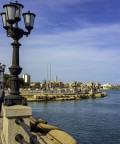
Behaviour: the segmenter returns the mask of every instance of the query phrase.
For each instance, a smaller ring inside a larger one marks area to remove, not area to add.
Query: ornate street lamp
[[[3,28],[6,30],[7,36],[13,38],[14,42],[10,44],[13,46],[12,66],[9,69],[10,72],[12,77],[11,80],[11,91],[9,96],[5,97],[4,105],[8,105],[6,106],[13,105],[26,105],[26,99],[20,95],[19,88],[19,80],[18,75],[21,73],[22,69],[19,65],[19,47],[22,45],[19,42],[19,38],[20,40],[23,36],[24,35],[28,36],[33,28],[35,16],[35,14],[34,14],[29,11],[27,13],[23,13],[24,20],[25,26],[25,28],[28,30],[26,31],[18,27],[18,22],[21,21],[21,12],[24,7],[21,3],[20,5],[17,1],[14,3],[6,4],[2,7],[5,9],[5,12],[1,13],[3,24]]]

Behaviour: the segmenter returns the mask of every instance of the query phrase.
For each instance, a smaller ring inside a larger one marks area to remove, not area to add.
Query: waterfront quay
[[[25,97],[27,100],[28,101],[58,101],[71,100],[75,100],[88,99],[97,98],[101,98],[107,96],[107,93],[105,92],[92,92],[92,91],[84,93],[61,93],[62,92],[58,93],[54,93],[46,92],[43,93],[39,91],[33,91],[23,90],[22,92],[21,90],[21,95]]]
[[[41,144],[77,144],[77,141],[70,135],[64,131],[60,130],[58,127],[48,124],[45,120],[41,119],[36,120],[36,119],[32,117],[32,110],[31,108],[27,106],[26,106],[17,105],[8,107],[4,106],[2,107],[4,116],[2,117],[4,118],[0,118],[0,133],[1,137],[0,140],[0,144],[13,144],[24,143],[24,142],[28,144],[28,143]]]

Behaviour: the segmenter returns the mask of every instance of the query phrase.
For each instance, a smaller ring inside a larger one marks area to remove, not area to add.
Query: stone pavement
[[[1,134],[3,126],[3,118],[0,118],[0,144],[2,144],[1,138]]]

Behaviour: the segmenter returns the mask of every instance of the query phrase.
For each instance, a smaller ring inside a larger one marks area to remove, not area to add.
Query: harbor
[[[106,91],[108,95],[108,96],[102,98],[96,99],[89,99],[66,101],[51,101],[45,102],[47,101],[41,102],[28,102],[28,106],[32,107],[34,117],[39,118],[45,119],[47,121],[51,124],[58,127],[64,131],[68,132],[70,134],[77,140],[78,144],[109,144],[119,144],[120,140],[119,134],[120,132],[120,124],[119,126],[120,113],[119,108],[120,110],[120,90],[108,90]]]
[[[101,144],[99,143],[110,144],[114,144],[119,143],[119,131],[120,133],[119,124],[119,108],[120,96],[119,98],[120,91],[114,91],[110,90],[105,92],[109,95],[105,97],[98,99],[86,99],[75,101],[74,100],[70,101],[60,101],[42,102],[28,102],[28,106],[32,108],[32,116],[36,117],[38,119],[44,119],[44,123],[48,122],[48,125],[51,125],[63,130],[63,131],[67,132],[71,135],[77,140],[78,144],[85,144],[83,143],[89,144],[96,143]],[[2,130],[3,120],[4,119],[0,118],[0,134]],[[68,121],[66,120],[69,119]]]
[[[26,98],[28,102],[31,101],[31,102],[34,101],[32,102],[37,101],[60,101],[75,100],[89,99],[100,98],[107,96],[107,93],[106,92],[98,91],[100,92],[96,91],[98,92],[88,91],[79,93],[77,92],[60,92],[62,91],[54,92],[55,93],[48,91],[46,91],[44,92],[40,90],[22,90],[20,91],[22,96]],[[9,96],[9,91],[6,90],[6,97]]]
[[[32,108],[27,106],[20,105],[6,106],[2,105],[2,115],[0,120],[0,124],[1,144],[9,144],[16,143],[15,140],[19,142],[24,141],[22,140],[29,142],[29,136],[33,137],[36,136],[34,140],[41,144],[77,144],[77,141],[68,133],[63,130],[60,129],[60,128],[50,124],[46,121],[42,119],[37,119],[33,118]],[[27,103],[32,102],[57,101],[68,101],[69,104],[69,101],[80,101],[84,99],[90,99],[103,98],[108,95],[107,94],[106,92],[93,92],[93,90],[89,91],[85,93],[60,93],[62,92],[57,93],[53,93],[47,92],[49,91],[43,93],[40,91],[21,90],[21,95],[26,99]],[[9,97],[9,91],[5,91],[6,95],[5,98],[7,101],[7,97]],[[15,136],[15,139],[10,139]],[[14,126],[14,130],[12,130],[13,125]],[[19,126],[20,124],[21,128]],[[24,129],[25,131],[22,130]]]

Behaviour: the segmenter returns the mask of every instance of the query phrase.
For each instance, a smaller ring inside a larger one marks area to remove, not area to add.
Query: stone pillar
[[[4,106],[2,107],[3,111],[3,130],[1,135],[2,143],[3,144],[17,144],[19,143],[15,140],[15,136],[18,134],[20,134],[24,137],[25,141],[29,143],[30,142],[29,137],[22,127],[21,126],[16,124],[15,121],[17,117],[22,117],[26,125],[30,126],[30,117],[32,114],[32,109],[30,107],[26,106],[19,105],[15,105],[13,106]]]

